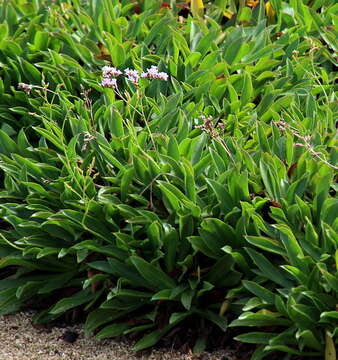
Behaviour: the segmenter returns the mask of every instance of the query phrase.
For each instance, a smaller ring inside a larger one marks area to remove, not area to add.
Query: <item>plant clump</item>
[[[266,358],[335,360],[338,329],[338,247],[337,156],[336,5],[334,0],[314,1],[191,1],[186,4],[148,0],[136,4],[125,0],[20,2],[9,0],[0,5],[0,316],[32,307],[38,311],[31,321],[35,324],[84,321],[86,334],[100,339],[126,336],[137,340],[134,350],[139,351],[159,344],[197,352],[223,347],[236,356],[256,360]]]

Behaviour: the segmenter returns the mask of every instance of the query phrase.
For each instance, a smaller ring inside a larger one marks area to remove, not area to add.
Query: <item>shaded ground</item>
[[[136,356],[131,349],[131,345],[123,342],[118,342],[111,340],[98,340],[94,338],[85,338],[82,325],[71,326],[66,328],[58,327],[47,329],[36,328],[31,325],[31,312],[24,312],[16,315],[9,315],[0,317],[0,360],[42,360],[57,360],[61,359],[74,360],[139,360],[143,359],[164,360],[168,359],[175,360],[232,360],[237,358],[223,351],[195,356],[191,354],[184,354],[168,349],[156,350]],[[78,338],[73,334],[78,334]]]

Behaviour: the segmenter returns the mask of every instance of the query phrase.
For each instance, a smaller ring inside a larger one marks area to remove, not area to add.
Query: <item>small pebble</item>
[[[74,343],[77,339],[79,335],[78,333],[71,331],[67,329],[62,336],[62,340],[64,340],[66,342],[70,343]]]

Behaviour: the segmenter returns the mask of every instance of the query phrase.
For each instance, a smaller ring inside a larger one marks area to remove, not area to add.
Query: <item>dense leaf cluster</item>
[[[336,129],[338,110],[334,69],[337,65],[337,5],[334,0],[211,1],[201,9],[201,1],[191,1],[193,12],[178,2],[97,0],[30,1],[10,0],[0,3],[0,314],[12,313],[26,306],[39,305],[40,310],[34,318],[36,323],[45,323],[66,315],[85,314],[86,333],[102,338],[131,334],[143,335],[134,348],[138,350],[155,345],[163,336],[182,330],[194,331],[193,342],[195,352],[205,349],[212,334],[228,331],[237,341],[259,344],[251,358],[256,360],[283,351],[290,357],[303,355],[334,360],[338,331],[338,259],[337,142]],[[168,81],[141,79],[137,85],[119,77],[116,88],[101,88],[101,68],[107,65],[141,72],[154,66],[169,74]]]

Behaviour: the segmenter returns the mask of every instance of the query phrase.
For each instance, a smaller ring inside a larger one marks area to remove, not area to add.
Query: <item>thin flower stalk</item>
[[[282,132],[283,131],[289,130],[292,135],[298,139],[302,141],[302,143],[295,143],[294,146],[297,147],[304,147],[310,154],[312,156],[329,167],[335,170],[338,170],[338,167],[332,164],[322,157],[322,153],[316,152],[313,147],[314,146],[310,143],[311,139],[311,136],[303,136],[299,134],[298,130],[291,126],[287,123],[284,121],[277,121],[276,124]]]

